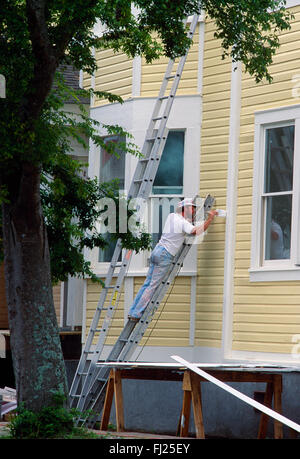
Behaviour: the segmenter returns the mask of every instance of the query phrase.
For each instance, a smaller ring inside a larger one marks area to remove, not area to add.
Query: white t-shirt
[[[183,243],[186,235],[191,233],[195,227],[181,215],[177,213],[171,213],[167,218],[164,226],[162,235],[159,244],[163,246],[170,254],[174,256],[177,252]]]

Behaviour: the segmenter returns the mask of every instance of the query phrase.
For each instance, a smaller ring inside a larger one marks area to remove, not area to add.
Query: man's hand
[[[213,220],[218,213],[217,210],[212,210],[208,212],[208,216],[205,222],[199,226],[198,226],[193,230],[191,234],[199,235],[200,234],[206,230]]]
[[[215,218],[214,217],[218,215],[218,211],[216,210],[212,210],[208,212],[208,216],[209,215],[207,219],[210,219],[211,221]]]

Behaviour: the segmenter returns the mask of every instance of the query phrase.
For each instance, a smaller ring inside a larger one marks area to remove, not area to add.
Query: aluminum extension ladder
[[[97,374],[98,369],[96,365],[99,360],[113,315],[120,298],[122,285],[128,269],[132,255],[132,250],[125,250],[122,259],[122,263],[118,262],[119,258],[122,253],[122,244],[119,238],[115,248],[92,322],[87,337],[86,341],[71,387],[69,395],[71,407],[75,407],[80,411],[85,410],[87,405],[87,396]],[[170,59],[160,89],[146,134],[145,141],[141,151],[142,155],[138,162],[128,194],[128,199],[139,198],[146,200],[150,194],[167,136],[166,124],[170,113],[189,49],[186,54],[180,58],[176,71],[173,71],[174,60]],[[199,15],[195,14],[192,19],[188,33],[189,38],[193,38],[198,23]],[[101,328],[98,328],[102,311],[107,311]],[[165,96],[167,89],[168,83],[173,80],[169,94]],[[95,347],[93,343],[96,333],[100,334]]]
[[[175,257],[169,269],[161,283],[152,296],[138,323],[129,319],[124,328],[108,356],[106,361],[111,362],[128,361],[135,351],[145,332],[153,318],[155,313],[165,296],[170,286],[179,272],[183,264],[185,258],[195,241],[195,236],[186,236],[184,243]],[[84,409],[92,412],[86,419],[82,418],[80,421],[91,429],[99,419],[100,414],[103,407],[105,396],[105,390],[109,376],[110,368],[106,366],[102,366],[98,363],[94,372],[94,378],[88,392],[85,397],[85,404]],[[199,220],[199,212],[203,220],[205,220],[214,203],[214,198],[208,194],[197,213],[196,220]]]

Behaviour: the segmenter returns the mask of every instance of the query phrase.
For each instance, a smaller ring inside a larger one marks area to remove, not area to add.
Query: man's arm
[[[213,220],[214,218],[218,213],[216,210],[213,210],[208,213],[208,216],[206,220],[203,224],[200,225],[195,227],[190,234],[193,235],[198,235],[205,231],[209,226]]]

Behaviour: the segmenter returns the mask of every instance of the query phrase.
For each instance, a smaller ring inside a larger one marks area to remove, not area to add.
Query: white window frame
[[[300,280],[300,241],[298,236],[300,229],[300,179],[297,173],[300,169],[300,105],[292,105],[294,106],[283,107],[257,112],[255,114],[254,152],[253,187],[252,228],[251,260],[250,275],[250,281],[275,281]],[[269,128],[287,125],[294,124],[295,128],[294,151],[293,180],[293,193],[291,231],[291,247],[289,260],[267,260],[261,263],[261,253],[264,239],[263,224],[263,201],[262,197],[264,193],[265,151],[265,129]]]

